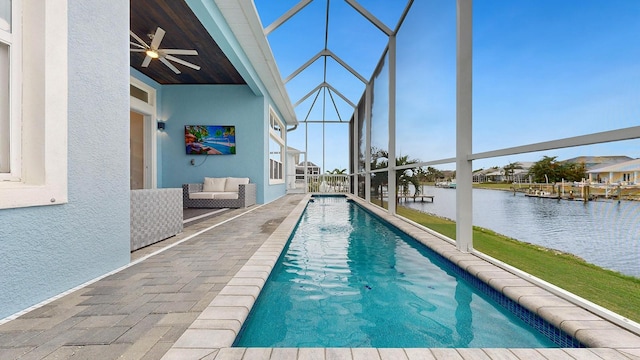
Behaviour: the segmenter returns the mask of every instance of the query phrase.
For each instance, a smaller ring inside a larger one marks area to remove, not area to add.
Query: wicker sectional
[[[224,198],[191,198],[196,196],[196,194],[206,194],[207,192],[203,191],[204,183],[195,183],[193,184],[183,184],[183,206],[186,208],[244,208],[256,204],[256,183],[240,184],[238,186],[237,198],[225,198],[223,197],[229,197],[228,191],[223,195],[219,195]]]
[[[162,189],[145,189],[131,190],[130,211],[130,237],[131,251],[147,246],[175,235],[183,231],[183,210],[180,203],[181,197],[179,188],[164,188]]]

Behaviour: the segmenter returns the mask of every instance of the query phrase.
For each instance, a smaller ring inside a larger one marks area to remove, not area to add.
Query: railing
[[[307,175],[307,187],[309,192],[332,193],[345,193],[349,192],[350,183],[348,175],[340,174],[324,174],[320,175]]]

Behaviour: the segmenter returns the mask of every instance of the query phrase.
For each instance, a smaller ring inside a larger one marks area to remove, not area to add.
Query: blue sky
[[[512,1],[474,0],[474,38],[473,151],[478,152],[640,125],[640,0],[522,0]],[[416,0],[398,36],[398,151],[413,158],[427,161],[455,156],[455,0]],[[331,0],[328,47],[368,80],[371,76],[386,47],[386,36],[365,20],[343,0]],[[282,75],[286,77],[324,47],[325,0],[315,0],[294,18],[272,33],[268,38]],[[624,155],[640,158],[640,140],[474,161],[474,168],[504,165],[516,161],[538,161],[544,154],[564,159],[581,155]],[[348,168],[347,126],[339,124],[325,127],[325,169]],[[330,59],[327,63],[327,81],[356,104],[364,90],[364,84]],[[318,61],[286,85],[291,99],[294,103],[323,81],[323,61]],[[312,109],[313,95],[295,109],[299,119],[320,120],[339,120],[328,95],[321,93]],[[361,4],[393,29],[405,5],[405,1],[360,0]],[[299,0],[255,0],[264,27],[268,25]],[[309,160],[322,166],[322,126],[315,124],[309,132]],[[334,95],[340,117],[347,122],[353,113],[350,106]],[[303,130],[289,133],[289,144],[303,150],[305,134]],[[373,105],[384,109],[385,103]]]

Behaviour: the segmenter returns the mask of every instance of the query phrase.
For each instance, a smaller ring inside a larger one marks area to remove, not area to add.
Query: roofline
[[[265,35],[264,30],[253,1],[221,0],[213,0],[227,23],[261,81],[265,87],[268,94],[277,106],[287,125],[298,125],[297,117],[289,97],[269,44]]]
[[[635,159],[627,161],[605,166],[586,171],[588,173],[592,173],[615,172],[638,171],[633,169],[622,169],[622,167],[633,165],[637,165],[640,169],[640,159]]]

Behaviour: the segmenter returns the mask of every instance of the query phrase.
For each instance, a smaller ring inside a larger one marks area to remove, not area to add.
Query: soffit
[[[176,56],[199,66],[201,70],[196,70],[173,63],[182,73],[176,74],[159,61],[153,60],[145,69],[141,65],[145,57],[144,53],[130,53],[130,65],[160,84],[247,84],[235,66],[227,57],[184,0],[130,0],[130,29],[148,44],[151,40],[146,34],[154,34],[158,26],[165,30],[166,34],[161,43],[161,48],[195,49],[200,53],[196,56]],[[252,1],[222,0],[214,0],[242,49],[236,50],[244,53],[251,64],[236,64],[244,69],[253,68],[264,87],[263,91],[269,94],[282,114],[284,122],[291,126],[297,124],[295,113],[263,31],[262,26]]]
[[[167,31],[159,47],[169,49],[194,49],[198,51],[198,56],[175,56],[184,60],[200,66],[201,70],[195,70],[179,64],[174,64],[182,73],[176,74],[164,64],[157,60],[152,60],[147,68],[141,66],[145,57],[144,53],[130,53],[130,62],[131,66],[162,85],[173,84],[247,84],[243,78],[191,10],[184,0],[130,0],[130,29],[148,44],[151,40],[148,34],[154,34],[158,26]]]

